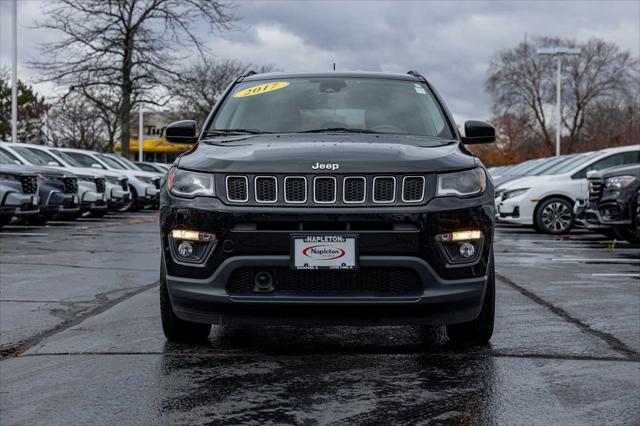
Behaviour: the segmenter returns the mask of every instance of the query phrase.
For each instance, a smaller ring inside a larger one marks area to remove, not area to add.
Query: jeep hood
[[[474,156],[456,141],[443,141],[403,135],[337,134],[287,134],[283,135],[245,135],[212,139],[201,141],[189,152],[179,158],[179,168],[197,171],[232,173],[406,173],[419,173],[448,171],[473,168],[476,164]],[[338,170],[316,169],[311,167],[317,164],[338,164]]]

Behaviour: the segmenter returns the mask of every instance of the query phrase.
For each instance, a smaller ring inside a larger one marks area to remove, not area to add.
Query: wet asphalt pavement
[[[224,328],[214,327],[208,344],[198,346],[166,344],[160,326],[157,284],[160,248],[155,213],[138,213],[59,223],[45,227],[8,227],[0,232],[0,354],[0,425],[60,425],[336,423],[341,424],[401,423],[506,424],[640,424],[640,249],[623,242],[613,243],[596,234],[577,231],[565,237],[542,236],[526,229],[500,226],[496,236],[497,314],[495,334],[489,347],[468,349],[449,347],[442,329],[425,331],[411,327],[363,328]]]

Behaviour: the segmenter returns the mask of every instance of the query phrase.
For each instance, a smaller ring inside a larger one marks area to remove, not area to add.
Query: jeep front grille
[[[386,177],[378,177],[374,178],[373,201],[375,203],[392,203],[395,199],[395,188],[396,182],[395,177]]]
[[[259,176],[255,178],[255,198],[257,202],[262,203],[275,203],[277,200],[277,179],[272,176]]]
[[[313,206],[350,206],[415,205],[428,201],[435,193],[435,174],[427,175],[383,175],[379,176],[363,175],[293,175],[289,176],[277,175],[217,175],[217,186],[224,189],[220,192],[227,197],[225,201],[232,204],[255,205],[272,204],[278,206],[290,205]]]
[[[34,194],[36,193],[38,189],[37,178],[36,176],[22,176],[21,175],[20,180],[22,187],[23,192],[27,194]]]
[[[336,177],[328,177],[323,176],[319,177],[314,177],[314,203],[335,203],[336,199]]]
[[[346,203],[363,203],[366,198],[366,177],[345,177],[343,185],[343,201]]]
[[[285,203],[305,203],[307,200],[307,181],[305,177],[289,176],[284,178],[285,193],[285,197],[284,199]]]
[[[425,178],[422,176],[407,176],[403,178],[402,193],[402,202],[421,202],[424,196],[424,192]]]
[[[228,176],[226,184],[227,188],[227,199],[232,202],[247,202],[249,198],[248,197],[248,181],[247,177],[243,176]]]
[[[104,193],[106,189],[106,179],[104,178],[95,178],[94,183],[95,181],[96,191],[99,193]]]

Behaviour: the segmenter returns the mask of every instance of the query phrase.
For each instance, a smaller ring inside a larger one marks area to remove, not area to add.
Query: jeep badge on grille
[[[312,169],[316,170],[320,169],[321,170],[327,169],[325,170],[338,170],[340,166],[336,163],[330,163],[324,164],[317,162],[312,167]]]

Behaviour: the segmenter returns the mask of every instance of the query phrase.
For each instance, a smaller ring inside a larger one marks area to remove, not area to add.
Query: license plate
[[[291,248],[292,252],[291,259],[291,265],[292,269],[342,269],[352,270],[358,268],[357,237],[353,235],[307,235],[305,236],[292,236],[292,241]]]

